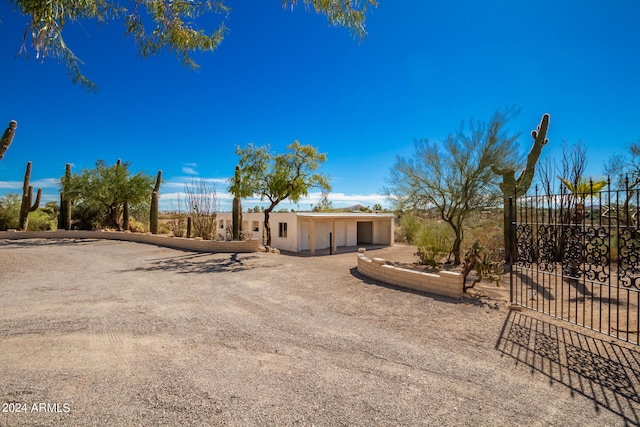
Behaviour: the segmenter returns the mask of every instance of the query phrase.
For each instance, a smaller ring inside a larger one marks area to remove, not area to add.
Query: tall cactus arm
[[[534,140],[534,143],[527,157],[526,165],[517,178],[515,176],[515,170],[511,168],[500,169],[495,167],[491,169],[498,175],[502,176],[503,180],[500,184],[505,200],[512,196],[518,197],[524,195],[531,185],[535,174],[536,165],[542,151],[542,147],[548,143],[548,139],[546,137],[550,118],[549,114],[544,114],[536,130],[532,130],[531,134]]]
[[[534,140],[534,143],[527,157],[527,163],[525,169],[520,174],[516,180],[516,188],[518,191],[518,196],[524,195],[531,185],[535,174],[535,168],[542,151],[542,147],[548,143],[548,138],[546,137],[550,118],[549,114],[544,114],[540,124],[537,129],[532,131],[531,134]]]
[[[0,160],[2,159],[5,153],[11,144],[14,138],[15,130],[17,127],[17,123],[15,120],[11,120],[7,128],[4,132],[0,141]]]
[[[503,210],[504,236],[504,245],[507,256],[506,262],[512,261],[511,246],[512,244],[509,230],[510,228],[508,207],[510,197],[519,197],[525,194],[531,185],[535,174],[535,168],[542,151],[542,147],[548,143],[548,139],[546,137],[550,119],[549,114],[544,114],[536,130],[530,132],[535,142],[528,155],[526,165],[517,178],[515,176],[515,170],[507,168],[504,169],[492,168],[493,172],[502,177],[502,181],[499,185],[503,193],[504,206]]]
[[[42,190],[38,189],[35,203],[32,203],[33,199],[33,188],[30,184],[31,171],[32,163],[28,161],[23,183],[23,190],[21,207],[19,217],[19,229],[26,231],[28,226],[28,213],[34,211],[38,208],[40,203]]]
[[[42,189],[40,188],[38,188],[35,202],[33,203],[29,209],[29,212],[34,212],[39,207],[41,199]],[[33,189],[33,188],[34,187],[30,186],[30,191],[32,195]]]
[[[154,187],[153,192],[158,192],[159,194],[160,187],[162,180],[162,172],[163,171],[159,170],[157,176],[156,182]]]

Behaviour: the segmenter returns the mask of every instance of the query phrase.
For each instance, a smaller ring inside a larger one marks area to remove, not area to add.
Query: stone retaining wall
[[[57,231],[4,231],[0,232],[0,239],[92,239],[101,239],[129,241],[191,251],[219,253],[246,253],[259,251],[259,244],[257,239],[253,239],[246,241],[217,241],[188,238],[169,237],[164,235],[155,235],[148,233],[137,233],[110,231],[59,230]]]
[[[457,272],[442,271],[438,274],[427,273],[413,270],[405,269],[386,264],[386,259],[378,258],[369,259],[366,255],[366,249],[362,248],[358,250],[357,268],[359,273],[370,278],[394,285],[451,297],[463,297],[463,275]]]

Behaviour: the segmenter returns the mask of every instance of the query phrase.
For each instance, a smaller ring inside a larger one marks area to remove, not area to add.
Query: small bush
[[[483,256],[487,256],[491,261],[504,261],[505,257],[504,238],[502,218],[502,212],[498,210],[493,210],[486,212],[476,212],[471,215],[468,222],[469,226],[465,228],[464,232],[463,251],[468,251],[477,239],[479,244],[483,249]]]
[[[469,289],[474,287],[478,283],[483,280],[491,282],[495,282],[499,288],[503,271],[503,261],[493,261],[490,255],[485,248],[480,245],[479,240],[476,239],[464,254],[463,271],[463,291],[465,292]],[[472,270],[476,271],[477,276],[471,285],[467,286],[466,281],[468,275]]]
[[[413,213],[409,212],[402,215],[401,220],[401,231],[399,235],[401,241],[403,241],[409,244],[414,244],[416,238],[421,226],[419,221]]]
[[[173,214],[170,218],[166,220],[166,224],[169,229],[175,237],[185,237],[187,229],[187,215],[183,213],[179,212]]]
[[[40,209],[37,209],[36,211],[29,213],[29,218],[27,226],[28,231],[42,231],[57,230],[57,221],[48,214]]]
[[[450,229],[446,224],[440,223],[434,223],[430,225],[423,227],[418,244],[418,255],[421,263],[429,266],[434,267],[445,257],[450,253],[452,246],[453,240]]]
[[[129,218],[129,231],[138,233],[142,233],[146,231],[145,224],[142,223],[133,218]]]
[[[9,194],[0,198],[0,230],[17,229],[19,225],[19,220],[18,222],[20,207],[20,196],[16,194]]]

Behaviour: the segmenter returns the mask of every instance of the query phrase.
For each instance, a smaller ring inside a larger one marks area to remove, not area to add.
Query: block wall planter
[[[463,275],[457,272],[442,271],[438,274],[427,273],[418,271],[400,268],[387,264],[385,259],[379,258],[373,258],[371,259],[366,256],[366,249],[362,248],[358,251],[357,267],[358,272],[367,277],[390,284],[411,289],[457,298],[463,296]]]

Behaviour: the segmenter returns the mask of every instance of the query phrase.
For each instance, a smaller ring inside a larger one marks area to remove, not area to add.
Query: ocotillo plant
[[[38,189],[35,203],[32,204],[33,190],[33,186],[29,185],[30,183],[31,171],[32,163],[28,161],[23,184],[23,189],[22,200],[19,219],[19,226],[20,230],[26,231],[28,226],[28,213],[36,210],[40,203],[42,189]]]
[[[526,167],[516,179],[514,169],[492,169],[495,173],[502,176],[503,180],[499,185],[503,193],[504,207],[504,213],[503,217],[504,223],[504,239],[507,261],[511,261],[511,243],[509,211],[509,198],[514,196],[514,198],[523,196],[530,187],[535,174],[535,168],[543,147],[549,142],[546,137],[550,118],[549,114],[544,114],[536,130],[531,132],[534,143],[527,157]]]
[[[150,217],[150,230],[152,234],[158,234],[158,220],[159,212],[158,214],[159,206],[159,191],[161,183],[162,177],[162,171],[159,169],[156,181],[153,191],[151,200]]]
[[[242,232],[242,207],[240,198],[235,194],[232,204],[232,239],[235,241],[240,240]],[[240,171],[239,166],[236,166],[234,179],[236,188],[239,188],[240,184]]]
[[[0,141],[0,160],[3,158],[4,154],[7,150],[12,142],[14,137],[15,131],[17,127],[17,123],[15,120],[11,120]]]
[[[62,183],[62,191],[60,195],[60,216],[58,226],[59,229],[69,230],[71,227],[71,215],[72,195],[70,190],[71,174],[71,164],[66,164],[65,172],[65,176]]]

